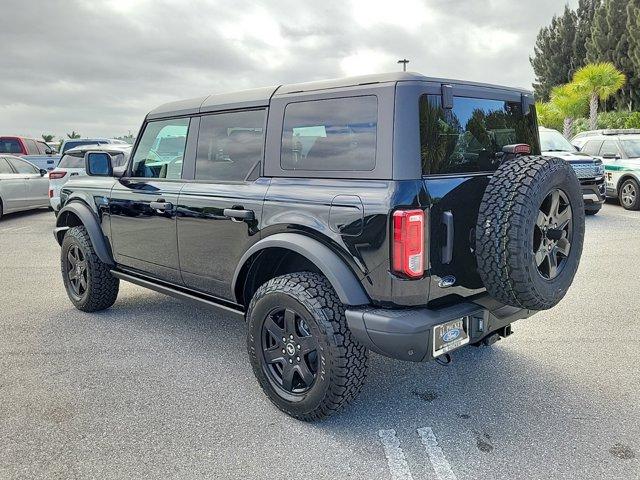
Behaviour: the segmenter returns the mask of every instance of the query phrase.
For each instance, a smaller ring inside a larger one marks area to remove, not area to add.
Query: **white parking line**
[[[417,429],[417,431],[420,436],[431,463],[436,474],[437,480],[457,480],[457,478],[453,472],[449,463],[444,455],[442,448],[438,444],[437,440],[431,428],[427,427]]]
[[[413,478],[405,457],[404,453],[397,438],[395,430],[390,429],[388,430],[379,430],[378,434],[383,445],[385,456],[386,456],[392,480],[413,480]]]

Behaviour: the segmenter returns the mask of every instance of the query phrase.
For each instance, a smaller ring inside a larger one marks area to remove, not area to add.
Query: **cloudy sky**
[[[138,129],[145,114],[160,103],[212,93],[261,86],[397,70],[396,60],[405,57],[411,60],[409,69],[426,75],[467,79],[530,88],[534,76],[528,60],[538,30],[565,6],[561,0],[257,0],[1,0],[3,23],[0,33],[0,133],[39,136],[44,132],[62,136],[73,129],[85,136],[119,136]]]

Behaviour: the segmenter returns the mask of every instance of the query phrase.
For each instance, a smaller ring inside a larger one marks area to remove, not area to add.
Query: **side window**
[[[308,101],[288,104],[285,108],[281,155],[281,167],[285,170],[326,171],[369,171],[375,169],[377,130],[377,97],[372,95],[366,96]]]
[[[189,122],[189,117],[168,120],[154,121],[147,123],[133,158],[131,174],[133,177],[154,178],[179,179],[181,175]]]
[[[620,154],[619,149],[615,140],[606,140],[602,145],[600,152],[600,156],[607,156],[612,157]]]
[[[600,147],[603,143],[602,140],[591,140],[586,142],[584,146],[582,147],[581,151],[587,154],[587,155],[591,155],[595,156],[599,155]]]
[[[0,157],[0,174],[12,174],[14,173],[11,167],[8,163],[6,159],[2,157]]]
[[[21,145],[17,139],[9,138],[0,139],[0,153],[15,154],[22,154],[22,149]]]
[[[195,180],[228,181],[244,181],[262,159],[264,142],[265,110],[239,112],[209,115],[201,117],[197,148]]]
[[[419,106],[422,174],[426,175],[439,174],[452,174],[494,171],[499,165],[502,148],[506,145],[519,143],[528,144],[534,153],[539,153],[539,144],[534,107],[527,112],[522,112],[521,103],[502,100],[461,97],[453,97],[453,110],[443,109],[440,95],[421,95]]]
[[[27,154],[30,155],[36,155],[40,154],[40,153],[37,146],[35,141],[31,139],[24,139],[24,142],[27,149]]]
[[[72,154],[65,154],[61,159],[58,165],[59,168],[85,168],[84,156],[84,152],[75,152]]]
[[[15,158],[9,158],[9,161],[13,166],[19,174],[28,174],[39,173],[39,171],[36,167],[29,163],[25,161]]]
[[[39,141],[36,142],[40,153],[43,154],[49,154],[53,153],[51,148],[43,142]]]

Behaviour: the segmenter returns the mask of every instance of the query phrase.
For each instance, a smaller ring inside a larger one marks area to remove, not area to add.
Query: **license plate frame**
[[[469,343],[469,316],[459,318],[433,326],[432,335],[433,357],[435,358],[439,356],[452,351]],[[456,333],[448,333],[450,332],[458,332]]]

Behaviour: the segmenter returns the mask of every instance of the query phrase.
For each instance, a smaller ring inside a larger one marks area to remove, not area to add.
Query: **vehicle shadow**
[[[0,218],[0,226],[8,224],[12,221],[28,220],[32,217],[35,217],[47,212],[50,213],[51,217],[55,218],[53,211],[50,211],[46,206],[41,208],[35,209],[18,212],[8,213],[3,214],[2,218]]]

